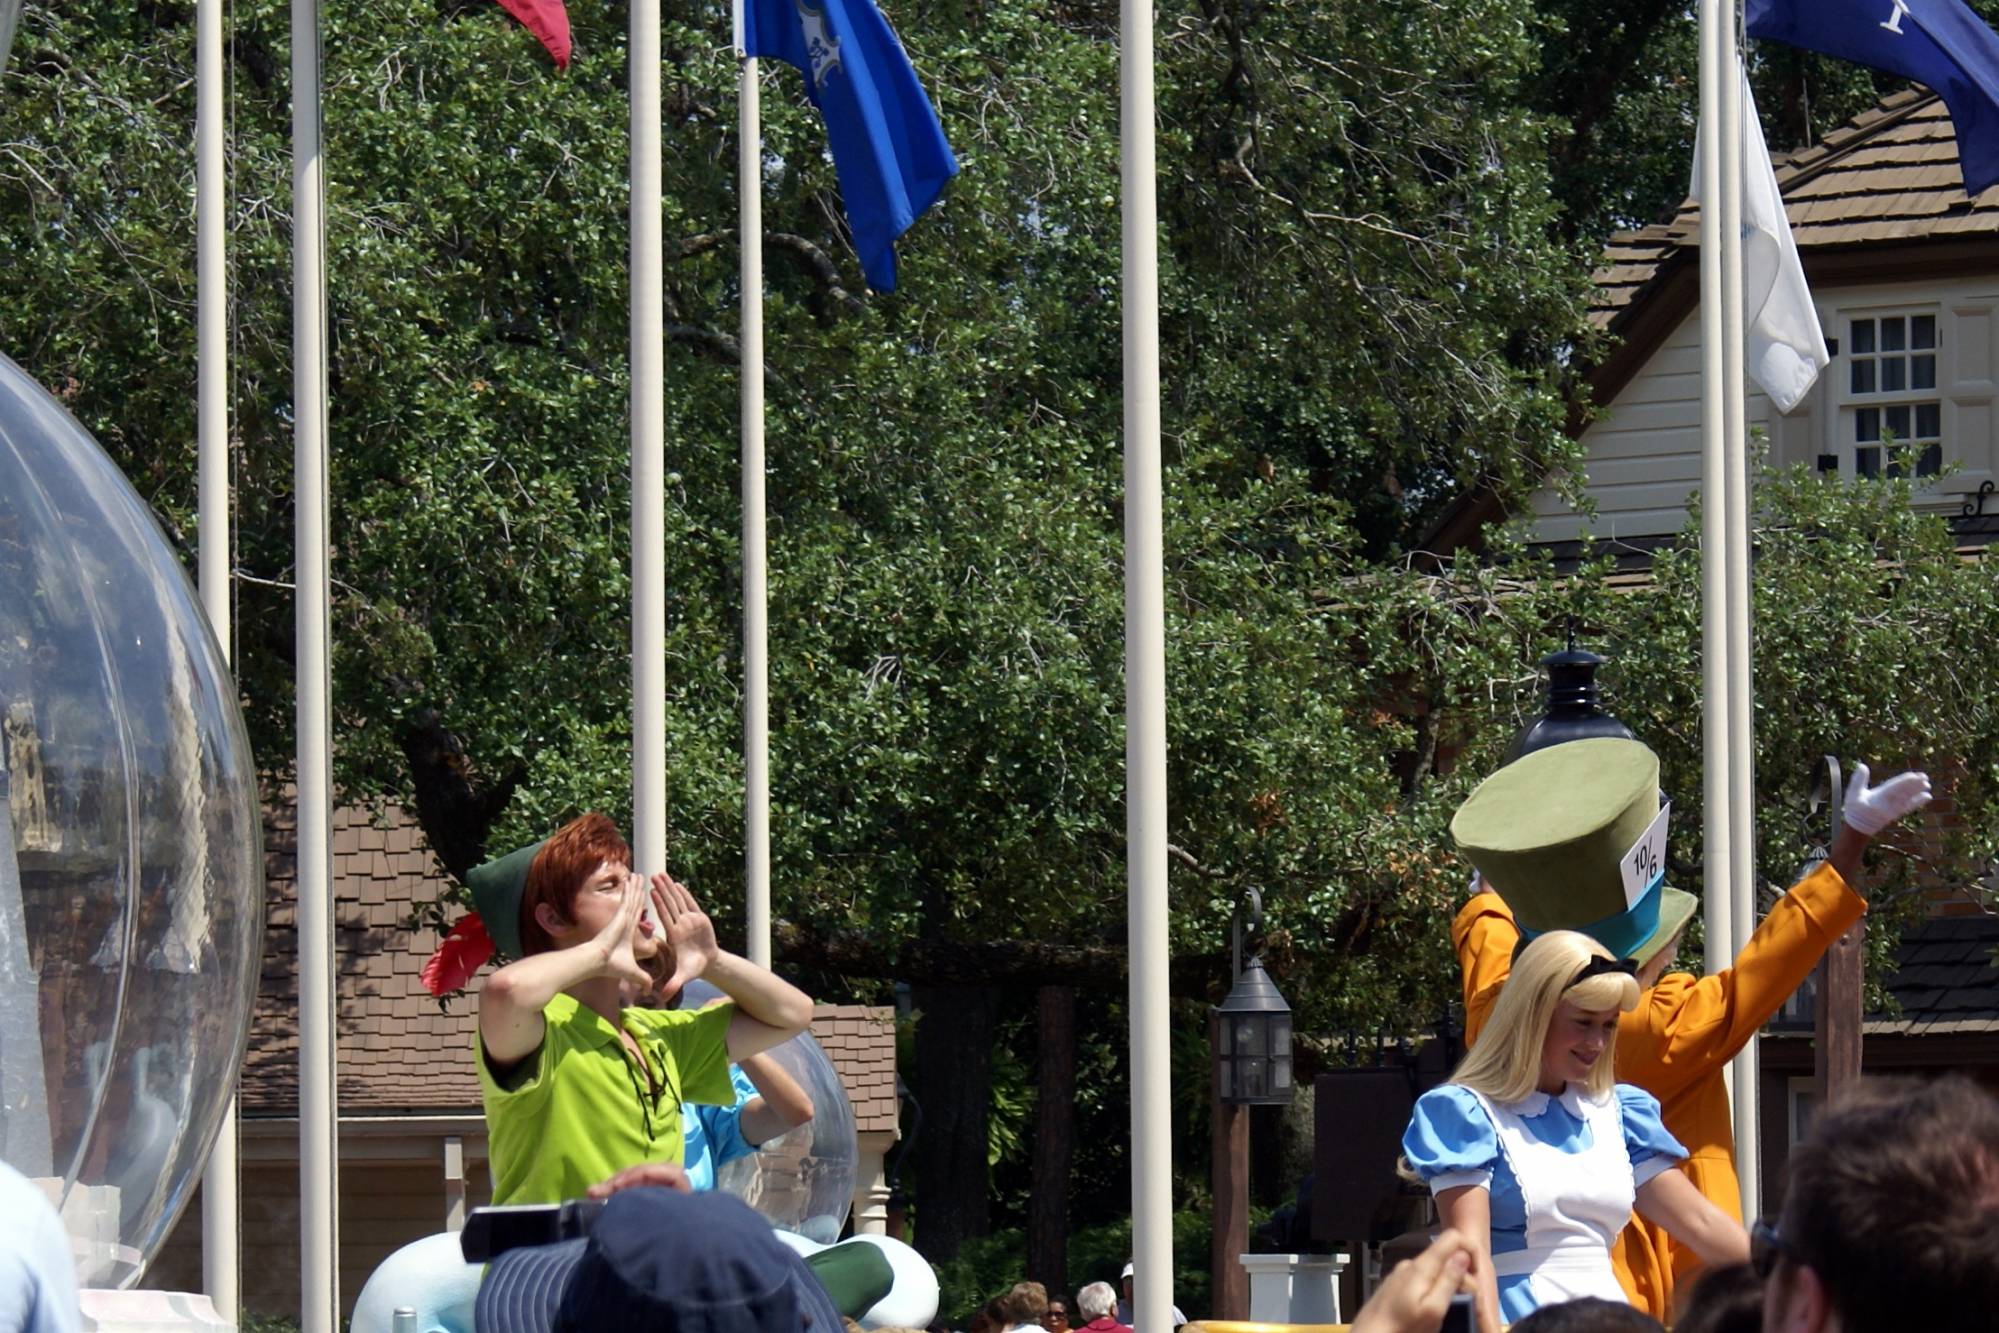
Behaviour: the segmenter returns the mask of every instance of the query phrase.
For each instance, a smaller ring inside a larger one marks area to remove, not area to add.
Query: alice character
[[[1406,1166],[1431,1187],[1442,1222],[1471,1240],[1475,1302],[1481,1333],[1491,1333],[1545,1305],[1588,1296],[1626,1302],[1610,1261],[1611,1246],[1635,1209],[1713,1263],[1742,1262],[1749,1252],[1743,1228],[1706,1199],[1676,1168],[1687,1152],[1662,1126],[1657,1099],[1614,1078],[1618,1017],[1639,1002],[1633,967],[1581,933],[1551,930],[1525,946],[1477,1042],[1449,1082],[1420,1097],[1403,1140]]]

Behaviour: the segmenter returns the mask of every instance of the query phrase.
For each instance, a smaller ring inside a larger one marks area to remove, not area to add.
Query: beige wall
[[[1700,327],[1696,308],[1584,432],[1584,490],[1597,509],[1593,520],[1571,508],[1551,486],[1536,493],[1530,521],[1534,541],[1568,541],[1592,530],[1600,538],[1652,537],[1677,533],[1687,520],[1687,498],[1698,489],[1700,472]],[[1845,340],[1851,318],[1902,312],[1934,314],[1938,322],[1937,387],[1918,396],[1940,401],[1945,459],[1962,469],[1930,489],[1920,502],[1926,507],[1954,511],[1983,481],[1999,475],[1999,417],[1993,412],[1999,377],[1999,278],[1969,277],[1947,282],[1832,287],[1813,293],[1827,339]],[[1792,414],[1778,415],[1752,379],[1748,384],[1746,410],[1749,426],[1765,430],[1775,464],[1815,466],[1821,453],[1837,455],[1851,443],[1854,408],[1874,403],[1848,394],[1850,365],[1841,354]]]
[[[349,1313],[365,1281],[382,1259],[404,1244],[445,1229],[446,1203],[442,1140],[432,1145],[429,1161],[413,1155],[402,1160],[356,1161],[344,1144],[339,1183],[340,1198],[338,1279],[344,1315]],[[296,1161],[247,1160],[241,1169],[242,1298],[245,1309],[258,1314],[297,1318],[300,1310],[298,1172]],[[143,1284],[154,1289],[192,1291],[201,1290],[201,1208],[198,1195],[176,1225]],[[467,1207],[490,1203],[490,1184],[484,1161],[467,1164]]]

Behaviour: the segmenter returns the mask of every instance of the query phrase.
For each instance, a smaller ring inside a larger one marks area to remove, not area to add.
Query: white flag
[[[1743,300],[1746,370],[1781,412],[1789,412],[1805,397],[1830,359],[1783,205],[1745,72],[1740,74],[1743,136],[1741,199]],[[1699,150],[1697,146],[1692,194],[1699,199]]]

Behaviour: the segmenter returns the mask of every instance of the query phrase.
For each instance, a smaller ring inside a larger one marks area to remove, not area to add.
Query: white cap
[[[1120,1276],[1120,1280],[1133,1277],[1134,1273],[1134,1264],[1128,1261],[1122,1270]]]

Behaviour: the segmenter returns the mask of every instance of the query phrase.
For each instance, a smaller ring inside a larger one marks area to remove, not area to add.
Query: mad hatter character
[[[1473,793],[1452,821],[1453,837],[1478,870],[1483,889],[1457,914],[1451,934],[1463,971],[1468,1043],[1475,1043],[1506,983],[1521,940],[1552,929],[1577,929],[1637,964],[1641,1001],[1619,1020],[1617,1044],[1620,1077],[1660,1099],[1665,1129],[1689,1151],[1681,1170],[1710,1201],[1739,1222],[1740,1197],[1724,1068],[1807,977],[1827,948],[1864,914],[1866,903],[1852,888],[1869,840],[1930,801],[1930,780],[1922,773],[1905,773],[1873,786],[1866,765],[1856,765],[1846,796],[1846,822],[1827,861],[1778,900],[1729,968],[1708,977],[1667,972],[1698,900],[1663,883],[1662,828],[1653,846],[1654,870],[1642,884],[1626,873],[1626,853],[1637,851],[1659,816],[1657,756],[1638,741],[1590,738],[1534,752],[1495,773]],[[1612,1258],[1633,1302],[1662,1320],[1670,1312],[1674,1289],[1701,1266],[1699,1256],[1640,1216],[1621,1235]]]

